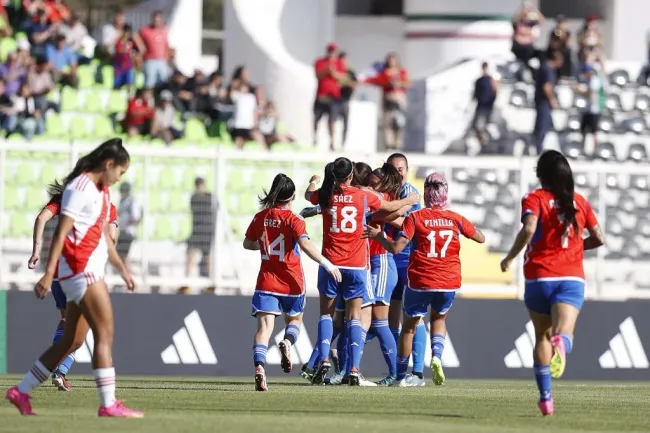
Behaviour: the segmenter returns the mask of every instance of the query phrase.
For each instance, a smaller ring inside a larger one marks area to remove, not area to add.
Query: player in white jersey
[[[112,349],[114,329],[112,306],[104,278],[104,271],[107,259],[118,269],[129,290],[134,290],[135,286],[132,276],[118,255],[114,244],[105,240],[109,230],[110,186],[117,182],[128,169],[130,158],[120,139],[116,138],[108,141],[80,159],[75,168],[65,179],[59,219],[52,243],[45,274],[35,286],[36,297],[43,298],[50,289],[58,263],[58,274],[62,289],[67,298],[66,315],[66,325],[63,337],[42,354],[19,384],[8,390],[6,398],[17,407],[22,415],[34,415],[30,401],[32,390],[44,382],[73,347],[76,334],[85,327],[77,325],[85,319],[91,327],[95,339],[92,362],[94,375],[100,399],[99,416],[141,418],[143,413],[127,408],[115,398],[115,372],[112,361]]]

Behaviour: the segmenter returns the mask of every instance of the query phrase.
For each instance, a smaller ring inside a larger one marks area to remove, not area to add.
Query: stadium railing
[[[173,292],[186,285],[194,293],[214,286],[217,294],[249,294],[254,290],[260,254],[243,250],[241,244],[245,230],[257,210],[257,198],[280,171],[294,178],[297,190],[294,212],[308,205],[301,193],[312,174],[322,174],[325,163],[333,158],[334,154],[323,154],[221,151],[217,148],[170,148],[126,144],[132,156],[131,166],[122,181],[131,183],[133,196],[142,208],[142,219],[128,259],[140,291]],[[519,228],[520,198],[536,186],[534,158],[415,155],[409,155],[410,169],[409,180],[420,190],[425,176],[432,171],[443,172],[449,180],[452,206],[486,232],[487,246],[476,247],[463,243],[463,293],[467,296],[516,296],[521,294],[523,282],[520,270],[501,275],[497,265]],[[55,178],[62,179],[79,157],[94,147],[97,143],[62,142],[22,144],[4,141],[0,146],[0,288],[29,290],[41,275],[26,268],[31,249],[31,234],[34,219],[47,200],[45,186]],[[639,252],[631,257],[614,254],[602,247],[586,257],[588,296],[592,298],[609,298],[650,297],[647,283],[650,279],[649,257],[639,241]],[[187,243],[192,231],[190,203],[195,177],[203,177],[213,196],[212,218],[217,222],[214,233],[197,235],[201,241],[211,247],[209,277],[197,276],[198,265],[192,266],[189,276],[185,276]],[[596,182],[597,196],[589,196],[604,228],[608,217],[605,197],[610,176],[635,175],[650,179],[650,166],[646,164],[608,163],[597,161],[572,161],[575,174],[588,176]],[[304,265],[309,295],[316,295],[317,265],[306,259]],[[346,154],[350,159],[378,165],[386,159],[386,154]],[[315,242],[320,245],[322,230],[321,218],[312,218],[308,223],[308,230]],[[120,277],[108,266],[107,281],[114,291],[120,291]],[[119,205],[119,184],[113,187],[112,201]],[[628,227],[629,234],[646,236],[635,227]],[[630,238],[623,233],[618,235],[624,242]]]

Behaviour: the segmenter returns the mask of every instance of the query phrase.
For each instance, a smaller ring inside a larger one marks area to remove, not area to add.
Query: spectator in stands
[[[586,19],[583,27],[578,36],[580,48],[579,49],[579,59],[582,68],[585,63],[593,63],[595,62],[604,63],[604,53],[601,34],[598,28],[597,16],[594,14],[589,14]]]
[[[606,106],[606,77],[597,68],[599,64],[590,64],[588,63],[584,65],[582,72],[585,81],[580,85],[576,86],[575,91],[586,96],[587,102],[581,114],[581,124],[580,128],[583,136],[583,147],[586,148],[586,139],[588,134],[593,135],[594,151],[597,147],[597,135],[599,128],[600,116],[605,112]]]
[[[482,62],[482,76],[475,81],[473,98],[477,102],[472,126],[482,147],[486,145],[486,126],[490,122],[494,104],[497,96],[497,81],[490,75],[487,62]]]
[[[257,99],[256,95],[252,92],[246,83],[242,81],[236,81],[231,84],[230,98],[233,102],[234,106],[234,114],[231,120],[232,129],[230,131],[231,136],[235,141],[236,146],[240,149],[243,149],[245,142],[250,140],[254,140],[266,146],[264,139],[257,129],[258,120]]]
[[[540,68],[536,77],[535,92],[536,119],[533,134],[533,139],[538,155],[542,153],[544,140],[547,133],[553,129],[553,122],[551,114],[552,110],[558,106],[554,90],[554,86],[557,81],[556,72],[562,65],[563,60],[562,53],[555,51],[550,54],[548,59],[541,63]]]
[[[347,56],[345,52],[340,52],[339,57],[344,66],[348,78],[341,83],[341,116],[343,123],[343,143],[345,143],[347,136],[349,112],[350,101],[357,83],[357,78],[355,73],[349,66],[347,62]]]
[[[55,108],[58,112],[58,107],[53,107],[47,99],[47,95],[54,89],[54,82],[52,78],[47,60],[43,57],[39,57],[36,61],[36,65],[31,68],[27,76],[27,83],[38,109],[41,113],[45,113],[48,108]]]
[[[38,8],[36,11],[36,20],[28,25],[26,29],[31,45],[31,53],[33,57],[45,56],[47,46],[51,45],[52,40],[59,30],[60,24],[50,24],[48,20],[47,13],[44,8]]]
[[[271,145],[278,142],[288,142],[292,143],[295,141],[291,136],[282,133],[278,131],[278,125],[279,119],[275,108],[272,102],[268,101],[264,106],[263,110],[260,117],[259,126],[260,132],[263,136],[266,144],[269,149]]]
[[[0,3],[0,37],[7,37],[13,35],[13,30],[8,16],[4,5]]]
[[[151,133],[151,137],[163,139],[167,145],[170,145],[173,140],[181,138],[182,132],[174,127],[174,123],[176,116],[176,112],[173,106],[173,96],[171,92],[165,89],[160,94],[160,103],[155,113],[152,124]]]
[[[0,76],[3,80],[5,84],[4,87],[4,91],[7,95],[12,96],[16,95],[19,91],[21,85],[26,77],[27,71],[25,67],[18,62],[18,52],[13,52],[8,55],[6,64],[0,65]]]
[[[383,87],[383,126],[385,138],[385,144],[388,149],[399,149],[403,147],[403,132],[406,121],[406,114],[407,92],[411,85],[410,79],[406,70],[400,66],[396,55],[391,53],[386,58],[384,65],[384,69],[376,76],[366,80],[367,83],[377,85]]]
[[[131,185],[127,182],[120,183],[120,200],[118,208],[119,234],[116,247],[118,254],[124,263],[128,265],[128,257],[132,243],[136,239],[138,227],[141,221],[141,208],[131,193]]]
[[[86,27],[82,22],[79,14],[75,12],[71,16],[69,25],[65,28],[64,32],[66,39],[66,43],[76,54],[81,64],[86,64],[90,63],[90,59],[83,54],[83,47],[85,40],[88,36],[88,31]]]
[[[114,53],[115,47],[118,40],[123,31],[126,24],[125,16],[123,11],[119,10],[115,14],[112,23],[108,23],[103,26],[102,31],[101,45],[98,48],[98,54],[101,58],[110,62]]]
[[[174,96],[174,106],[178,111],[183,113],[193,111],[194,105],[194,95],[189,89],[188,78],[180,71],[176,70],[173,74],[171,80],[165,84],[164,88],[170,91]]]
[[[572,54],[569,44],[571,33],[567,25],[567,18],[563,15],[558,15],[556,18],[556,25],[550,34],[547,55],[553,51],[558,51],[564,56],[564,62],[562,68],[556,72],[559,77],[573,77],[572,66]]]
[[[17,60],[18,64],[27,69],[34,63],[34,58],[31,56],[30,51],[31,46],[29,42],[26,38],[22,38],[17,40]]]
[[[77,71],[78,62],[76,54],[71,47],[66,45],[66,37],[60,34],[55,37],[55,46],[49,45],[46,48],[46,57],[51,66],[52,73],[55,83],[73,87],[77,87],[78,82]]]
[[[328,128],[330,139],[330,149],[334,151],[334,132],[335,122],[341,117],[341,83],[347,79],[347,72],[344,64],[341,60],[338,54],[338,46],[334,43],[330,43],[327,47],[325,56],[316,60],[314,67],[317,80],[318,80],[317,91],[314,107],[314,126],[315,138],[321,118],[326,114],[328,118]]]
[[[119,89],[125,86],[133,86],[135,82],[134,58],[136,47],[133,36],[132,28],[129,24],[125,24],[122,32],[115,44],[113,57],[114,79],[114,89]]]
[[[49,22],[55,24],[71,21],[71,14],[69,9],[62,0],[49,0],[45,5]]]
[[[530,1],[524,1],[513,17],[512,23],[514,32],[513,39],[512,51],[516,58],[528,66],[528,62],[533,58],[540,58],[540,53],[535,47],[535,43],[539,33],[539,26],[544,21],[544,17],[538,9],[534,7]]]
[[[128,103],[127,111],[123,123],[123,127],[129,136],[129,137],[133,137],[139,134],[144,136],[150,132],[151,124],[154,115],[154,111],[152,103],[153,99],[153,92],[149,89],[138,89],[135,95]]]
[[[209,277],[210,273],[210,264],[211,250],[214,238],[215,230],[215,219],[213,215],[212,195],[206,191],[205,179],[199,177],[195,179],[195,191],[191,197],[190,204],[192,219],[192,232],[190,237],[187,242],[186,276],[189,276],[195,264],[197,252],[201,252],[202,257],[199,266],[199,274],[203,277]]]
[[[154,88],[159,86],[168,80],[170,69],[168,63],[170,57],[168,39],[168,30],[164,22],[162,11],[156,11],[152,14],[151,25],[140,28],[140,36],[145,47],[144,60],[145,88]]]
[[[33,98],[28,84],[24,83],[21,87],[18,95],[14,101],[14,110],[17,116],[17,130],[20,131],[29,141],[35,135],[43,134],[45,130],[45,124],[44,119]]]
[[[227,89],[223,84],[223,78],[220,74],[215,72],[210,77],[209,81],[206,85],[202,86],[201,91],[197,98],[198,102],[198,106],[197,111],[208,116],[213,121],[227,121],[222,115],[226,111],[225,106],[228,93]],[[228,113],[232,113],[231,109]]]
[[[11,134],[16,129],[17,121],[17,117],[15,113],[14,104],[11,97],[5,91],[5,84],[4,80],[0,79],[0,128],[4,129],[7,135]]]

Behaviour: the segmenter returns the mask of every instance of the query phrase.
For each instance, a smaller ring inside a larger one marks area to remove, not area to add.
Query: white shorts
[[[100,275],[92,272],[84,272],[70,277],[59,280],[62,290],[65,295],[68,302],[73,302],[78,304],[83,298],[87,290],[88,286],[104,279],[104,274]]]

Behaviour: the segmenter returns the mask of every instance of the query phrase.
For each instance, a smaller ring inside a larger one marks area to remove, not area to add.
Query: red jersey
[[[526,280],[554,279],[569,277],[584,279],[583,259],[584,253],[582,234],[585,228],[589,229],[595,227],[598,223],[590,203],[580,194],[574,193],[574,205],[577,210],[576,217],[578,228],[577,232],[572,226],[567,226],[564,222],[563,217],[555,206],[555,196],[547,189],[538,189],[524,196],[522,200],[522,221],[525,215],[534,215],[538,218],[537,229],[525,253],[524,274]]]
[[[61,206],[61,203],[59,199],[52,199],[46,204],[45,209],[49,210],[55,217],[59,215]],[[115,206],[111,202],[109,213],[109,224],[113,224],[117,226],[118,225],[117,216],[117,210]],[[55,272],[54,278],[58,278],[58,263],[57,268]]]
[[[412,249],[409,260],[408,271],[408,287],[415,290],[434,290],[447,291],[459,289],[461,285],[460,234],[468,238],[474,236],[476,229],[474,225],[462,216],[452,211],[439,208],[425,208],[410,214],[405,220],[400,235],[412,241]]]
[[[369,248],[367,240],[362,238],[364,231],[365,216],[367,211],[374,212],[380,208],[381,200],[375,193],[350,186],[341,185],[343,193],[332,197],[330,208],[322,211],[323,225],[323,239],[322,254],[336,266],[349,269],[366,269],[369,264]],[[311,193],[310,200],[311,204],[318,204],[318,196],[320,189]]]
[[[369,253],[371,257],[374,256],[385,254],[387,253],[386,249],[378,242],[373,239],[369,239]],[[384,229],[384,223],[382,222],[371,221],[367,223],[373,227],[380,228]],[[382,193],[383,199],[387,201],[391,201],[390,196],[386,193]]]
[[[262,259],[257,281],[256,290],[267,293],[292,296],[301,296],[305,291],[304,277],[300,255],[300,249],[297,243],[300,238],[308,238],[305,222],[303,218],[294,214],[290,209],[283,207],[276,207],[265,209],[257,213],[247,229],[245,237],[249,240],[256,240],[259,244]]]
[[[339,81],[330,75],[327,75],[322,78],[318,79],[317,93],[317,97],[328,97],[337,99],[341,97],[341,87]],[[327,69],[331,65],[335,71],[342,73],[346,72],[344,63],[339,58],[331,60],[326,57],[325,58],[321,58],[316,61],[314,67],[317,74]]]
[[[396,87],[395,84],[396,81],[405,82],[408,80],[408,74],[406,70],[401,68],[394,74],[386,69],[382,71],[376,76],[365,80],[366,83],[381,86],[386,94],[396,92],[406,92],[406,89],[400,87]]]

